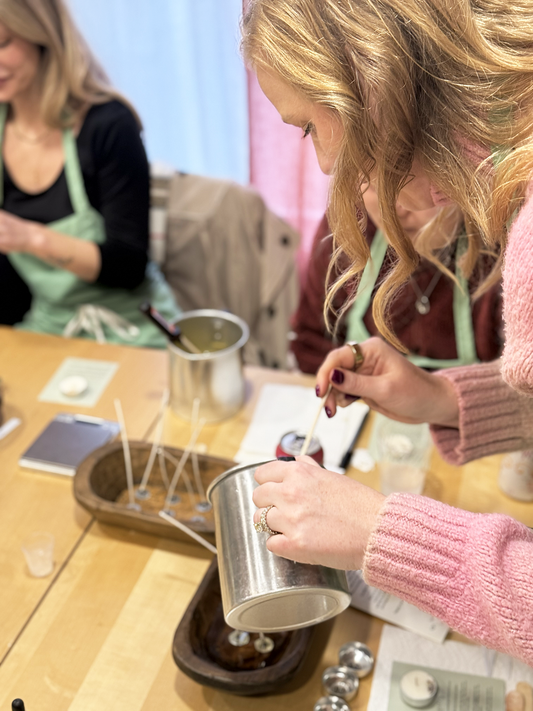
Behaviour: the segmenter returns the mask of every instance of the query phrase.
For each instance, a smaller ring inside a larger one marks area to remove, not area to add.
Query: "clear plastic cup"
[[[419,494],[423,493],[432,447],[432,443],[428,424],[413,425],[397,422],[380,415],[375,421],[377,459],[379,470],[381,492],[386,495],[396,492]]]
[[[533,501],[533,450],[519,451],[510,453],[502,458],[501,463],[498,480],[499,488],[507,495],[515,499],[522,501]]]
[[[23,542],[22,548],[28,567],[30,574],[35,577],[45,577],[52,573],[54,566],[54,535],[44,532],[34,532]]]

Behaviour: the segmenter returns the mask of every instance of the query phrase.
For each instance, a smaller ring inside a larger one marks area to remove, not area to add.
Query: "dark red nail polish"
[[[335,369],[334,368],[331,378],[332,382],[339,385],[343,383],[344,381],[344,375],[342,371]]]
[[[319,397],[320,397],[320,387],[317,385],[316,384],[315,390],[316,396]]]
[[[326,414],[328,418],[330,418],[332,417],[332,413],[330,408],[326,406],[325,409]]]

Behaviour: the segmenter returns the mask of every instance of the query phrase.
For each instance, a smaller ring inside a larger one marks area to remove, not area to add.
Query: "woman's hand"
[[[38,224],[29,220],[23,219],[13,215],[3,210],[0,210],[0,252],[7,254],[13,252],[31,252],[33,243],[36,241]]]
[[[101,265],[101,258],[99,248],[95,243],[55,231],[40,223],[20,218],[0,209],[0,252],[7,254],[13,252],[21,252],[30,254],[55,267],[69,271],[88,283],[94,282],[100,273]]]
[[[263,508],[273,505],[267,515],[267,523],[271,529],[282,534],[269,537],[266,544],[270,551],[283,557],[303,563],[317,564],[342,569],[357,569],[361,567],[369,536],[375,525],[378,513],[385,496],[345,476],[322,469],[313,459],[307,457],[297,457],[295,462],[270,462],[258,468],[254,476],[260,486],[254,490],[253,499],[258,509],[254,515],[254,522],[259,522]]]
[[[419,423],[426,422],[451,427],[457,427],[459,414],[457,399],[453,386],[444,378],[427,372],[409,362],[405,357],[379,338],[372,338],[360,344],[364,357],[364,362],[355,372],[351,370],[354,363],[353,352],[348,345],[330,352],[317,373],[317,396],[324,396],[330,381],[333,389],[325,404],[327,416],[334,416],[337,406],[345,407],[360,397],[373,409],[392,419],[408,423]]]

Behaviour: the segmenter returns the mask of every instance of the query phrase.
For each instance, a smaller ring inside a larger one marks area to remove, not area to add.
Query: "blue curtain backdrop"
[[[180,170],[248,182],[249,164],[246,75],[239,53],[239,20],[242,9],[242,0],[67,0],[78,26],[116,87],[130,99],[140,113],[145,129],[145,142],[150,162],[161,162]]]

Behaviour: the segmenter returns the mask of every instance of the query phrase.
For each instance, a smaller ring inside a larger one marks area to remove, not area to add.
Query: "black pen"
[[[342,457],[340,462],[339,467],[346,470],[349,465],[358,440],[361,433],[366,420],[369,414],[370,410],[367,410],[364,415],[354,436],[348,448]]]

